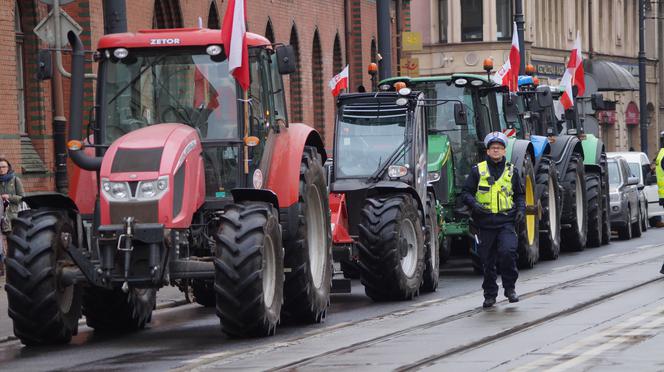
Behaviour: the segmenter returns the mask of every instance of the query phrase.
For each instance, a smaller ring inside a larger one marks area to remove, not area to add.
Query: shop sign
[[[562,77],[566,69],[565,63],[561,63],[551,62],[545,61],[531,60],[532,65],[535,67],[537,77],[538,76],[545,76],[558,77],[558,78]]]
[[[639,109],[637,105],[633,102],[630,102],[627,106],[625,113],[625,123],[628,125],[638,125],[640,117],[639,113]]]
[[[597,111],[596,112],[596,116],[599,123],[604,124],[615,124],[616,120],[616,111],[614,110],[599,110]]]

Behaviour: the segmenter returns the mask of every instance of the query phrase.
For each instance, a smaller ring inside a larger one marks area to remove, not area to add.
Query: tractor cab
[[[420,288],[433,290],[438,283],[437,262],[437,243],[431,248],[425,236],[437,241],[437,232],[431,232],[435,222],[435,210],[430,202],[432,198],[427,191],[427,151],[425,105],[422,93],[404,87],[397,92],[342,94],[337,100],[338,109],[335,130],[333,166],[330,179],[330,203],[332,210],[333,240],[333,252],[346,277],[362,276],[366,294],[374,300],[411,299]],[[425,250],[435,255],[435,259],[425,259]],[[435,268],[428,271],[425,266],[435,261]],[[435,279],[427,279],[427,273],[435,274]]]

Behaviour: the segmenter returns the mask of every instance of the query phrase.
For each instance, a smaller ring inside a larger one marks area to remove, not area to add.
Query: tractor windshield
[[[427,120],[427,127],[430,133],[437,133],[447,135],[452,148],[457,183],[464,181],[472,166],[478,159],[478,149],[476,145],[489,130],[484,123],[478,127],[473,98],[473,88],[467,87],[458,87],[453,84],[448,85],[448,81],[435,81],[433,82],[419,82],[412,85],[413,89],[424,91],[426,99],[449,100],[454,100],[428,107]],[[463,103],[467,113],[468,125],[456,125],[454,113],[454,105],[459,102]]]
[[[393,164],[404,165],[409,159],[404,155],[408,153],[408,146],[404,146],[408,113],[407,108],[394,105],[379,105],[373,104],[348,104],[340,108],[340,115],[337,125],[336,156],[335,161],[337,178],[343,178],[368,177],[378,170],[392,155],[396,155]],[[394,152],[401,152],[399,155]]]
[[[166,51],[161,48],[157,50],[130,50],[128,56],[122,59],[109,58],[104,64],[104,86],[103,95],[105,119],[104,134],[105,142],[110,143],[119,137],[131,131],[151,125],[163,123],[182,123],[198,129],[202,139],[229,139],[238,137],[238,105],[236,83],[228,73],[227,61],[198,51]]]

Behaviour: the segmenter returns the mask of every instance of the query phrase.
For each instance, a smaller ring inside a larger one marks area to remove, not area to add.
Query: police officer
[[[484,291],[484,308],[492,307],[496,302],[498,291],[496,266],[499,265],[505,296],[511,302],[518,302],[519,298],[515,290],[515,285],[518,275],[516,263],[517,259],[517,238],[515,226],[523,220],[525,213],[524,191],[520,181],[518,170],[505,159],[507,137],[501,132],[492,132],[485,137],[484,144],[487,150],[486,160],[473,167],[464,184],[461,196],[464,204],[471,208],[474,224],[480,229],[476,240],[479,244],[478,249],[484,275],[482,287]]]
[[[664,207],[664,131],[660,135],[660,149],[658,154],[655,160],[655,164],[657,184],[658,188],[659,204]]]

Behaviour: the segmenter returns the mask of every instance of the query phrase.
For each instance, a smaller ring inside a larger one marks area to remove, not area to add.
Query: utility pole
[[[646,74],[645,36],[645,12],[646,0],[639,0],[639,51],[638,55],[639,75],[639,89],[640,111],[640,129],[641,151],[648,154],[648,145],[647,110]]]
[[[122,33],[127,31],[126,7],[125,0],[104,0],[103,3],[104,25],[104,34]]]
[[[391,43],[391,36],[390,27],[391,23],[390,18],[390,6],[391,0],[377,0],[376,4],[377,12],[378,46],[378,51],[381,57],[379,61],[379,79],[382,80],[391,76],[392,72],[392,68],[391,64],[392,60]]]
[[[515,23],[516,23],[519,42],[520,60],[519,75],[525,74],[525,66],[526,64],[524,34],[524,16],[523,11],[522,0],[515,0]]]

